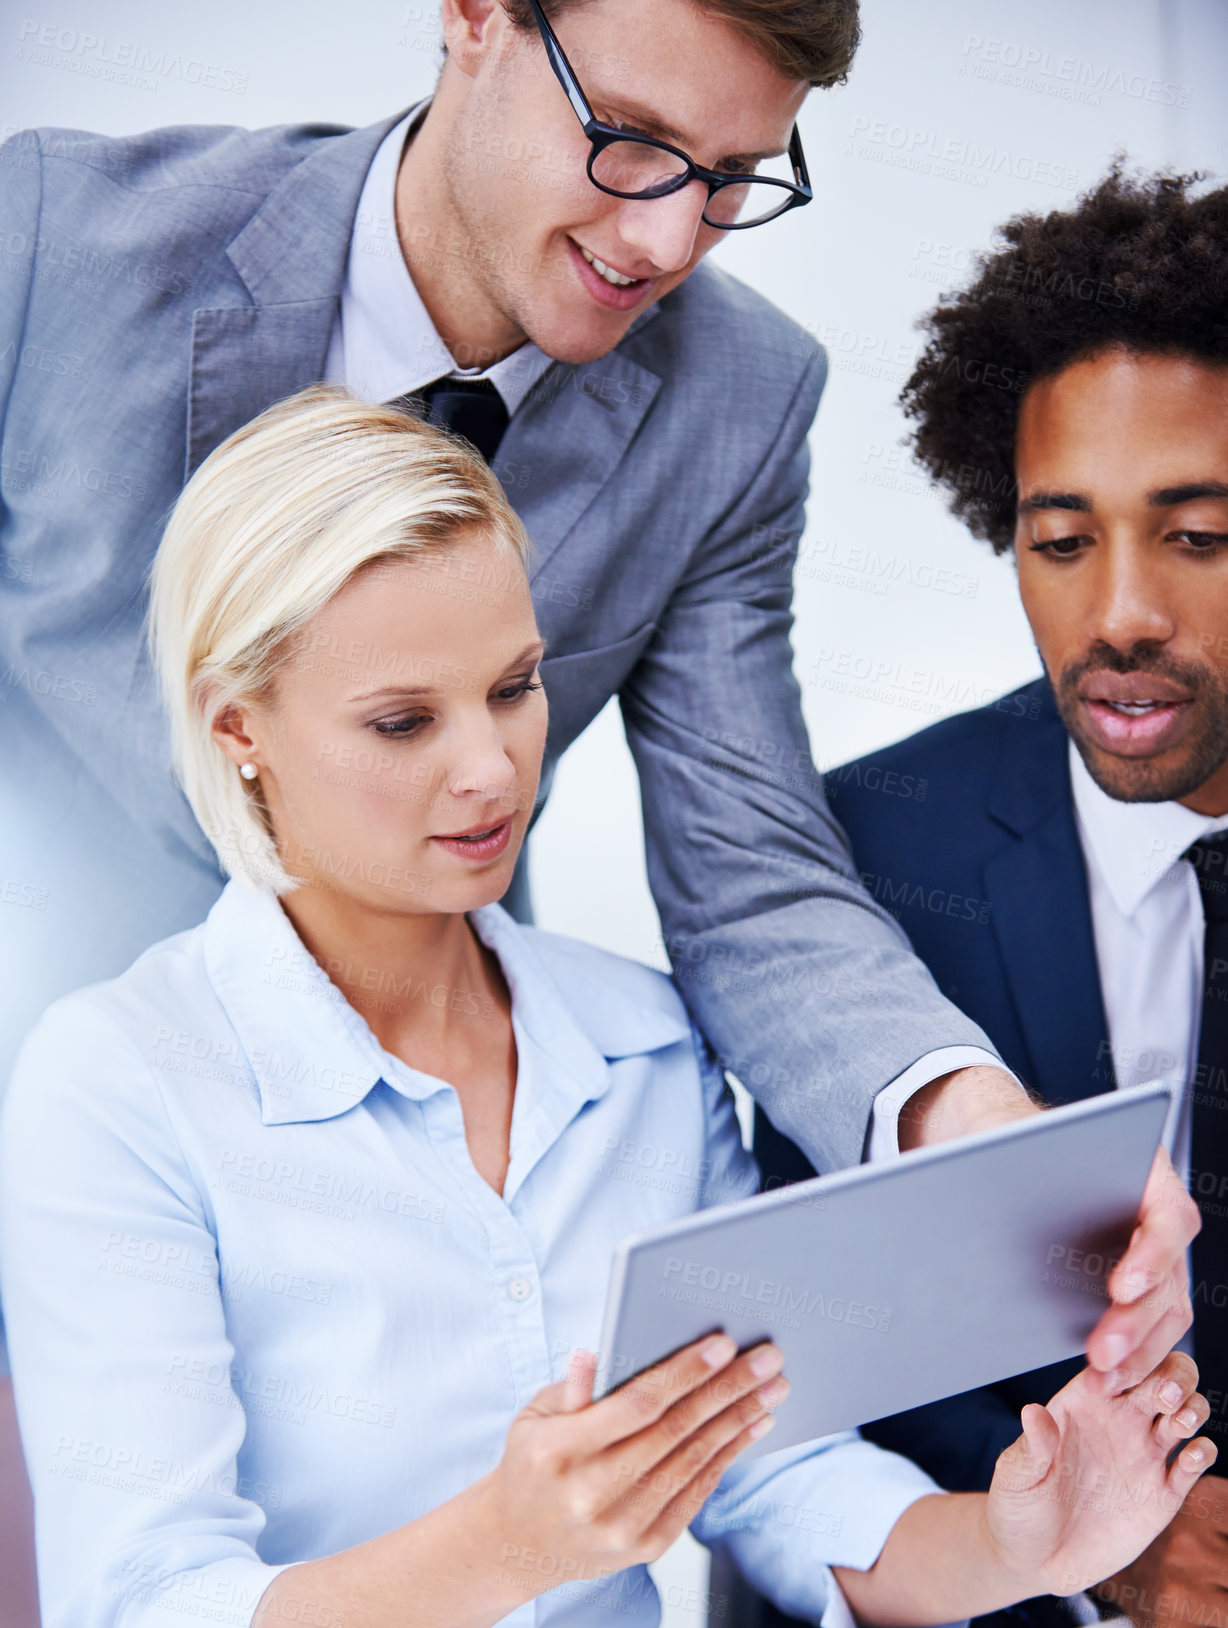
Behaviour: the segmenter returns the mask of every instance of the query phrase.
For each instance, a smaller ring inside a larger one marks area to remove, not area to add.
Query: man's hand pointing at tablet
[[[1201,1223],[1196,1205],[1175,1173],[1166,1150],[1158,1150],[1143,1197],[1137,1225],[1128,1248],[1109,1276],[1107,1288],[1111,1304],[1087,1340],[1088,1365],[1099,1372],[1106,1395],[1120,1392],[1136,1384],[1156,1366],[1192,1323],[1187,1250]],[[1005,1071],[989,1067],[969,1067],[941,1077],[919,1090],[899,1113],[899,1145],[902,1152],[984,1130],[1044,1111]]]

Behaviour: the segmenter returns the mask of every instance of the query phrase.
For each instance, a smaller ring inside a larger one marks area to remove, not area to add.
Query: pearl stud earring
[[[254,762],[246,762],[241,765],[239,771],[240,775],[246,780],[254,780],[258,774],[258,769]]]

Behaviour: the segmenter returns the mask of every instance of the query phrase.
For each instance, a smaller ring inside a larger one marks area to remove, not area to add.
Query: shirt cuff
[[[742,1577],[787,1615],[815,1623],[825,1620],[837,1587],[830,1566],[843,1565],[863,1572],[874,1565],[902,1513],[920,1498],[943,1493],[933,1480],[912,1461],[874,1446],[851,1431],[768,1453],[746,1464],[734,1463],[692,1524],[692,1534],[707,1546],[721,1548]],[[832,1617],[832,1628],[841,1628],[842,1619]]]
[[[1024,1090],[1022,1084],[997,1056],[981,1048],[972,1046],[952,1046],[929,1052],[881,1089],[874,1100],[864,1159],[871,1162],[899,1155],[898,1120],[903,1105],[923,1087],[939,1077],[958,1069],[975,1066],[988,1066],[1008,1074]]]
[[[820,1620],[820,1628],[860,1628],[838,1582],[834,1575],[830,1575],[829,1591],[826,1605]],[[946,1628],[970,1628],[970,1619],[965,1619],[959,1623],[946,1625]]]
[[[820,1628],[857,1628],[856,1620],[837,1580],[834,1575],[830,1575],[827,1602],[820,1620]]]
[[[261,1599],[274,1579],[300,1562],[267,1564],[252,1556],[234,1555],[202,1566],[172,1573],[165,1567],[156,1567],[157,1581],[154,1577],[127,1585],[121,1590],[126,1598],[123,1621],[135,1628],[154,1628],[171,1620],[169,1613],[206,1614],[205,1618],[248,1627]],[[304,1601],[285,1600],[285,1607],[308,1604]],[[297,1619],[307,1623],[308,1616]]]

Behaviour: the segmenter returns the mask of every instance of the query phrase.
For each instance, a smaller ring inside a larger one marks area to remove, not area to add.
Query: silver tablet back
[[[682,1219],[624,1241],[613,1262],[600,1357],[598,1396],[707,1332],[724,1328],[744,1347],[771,1338],[784,1352],[792,1394],[778,1409],[776,1428],[743,1458],[793,1445],[1078,1354],[1107,1303],[1106,1277],[1128,1241],[1171,1098],[1162,1085],[1117,1091],[897,1160],[837,1173]]]

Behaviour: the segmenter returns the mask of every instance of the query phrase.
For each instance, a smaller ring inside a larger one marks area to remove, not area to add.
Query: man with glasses
[[[767,153],[727,160],[728,167],[720,172],[697,165],[686,152],[645,132],[630,132],[627,126],[598,121],[538,0],[527,0],[550,64],[591,143],[586,171],[595,186],[613,196],[632,199],[667,196],[698,178],[706,185],[709,194],[700,219],[706,224],[726,229],[759,225],[812,198],[797,125],[792,126],[787,153],[789,175],[770,173],[769,165],[782,170],[780,153]]]
[[[272,402],[322,377],[427,414],[466,435],[492,463],[529,530],[551,718],[543,796],[558,756],[616,693],[641,780],[650,881],[680,986],[722,1059],[821,1169],[1033,1112],[979,1029],[942,998],[893,921],[860,887],[810,758],[789,649],[791,574],[807,488],[807,437],[825,377],[821,348],[763,298],[700,261],[727,231],[757,227],[811,200],[796,118],[809,89],[843,80],[858,38],[855,0],[442,0],[446,59],[432,100],[371,128],[174,129],[114,140],[66,131],[23,132],[0,149],[0,402],[5,408],[0,517],[0,752],[19,800],[16,875],[47,887],[48,905],[29,941],[9,1042],[63,989],[116,972],[153,939],[196,921],[221,886],[208,846],[172,781],[142,636],[145,576],[167,511],[186,478],[224,437]],[[1154,1367],[1163,1299],[1182,1294],[1189,1203],[1158,1169],[1140,1246],[1090,1347],[1094,1362],[1127,1382]],[[373,762],[321,771],[366,773],[396,796],[391,769]]]

